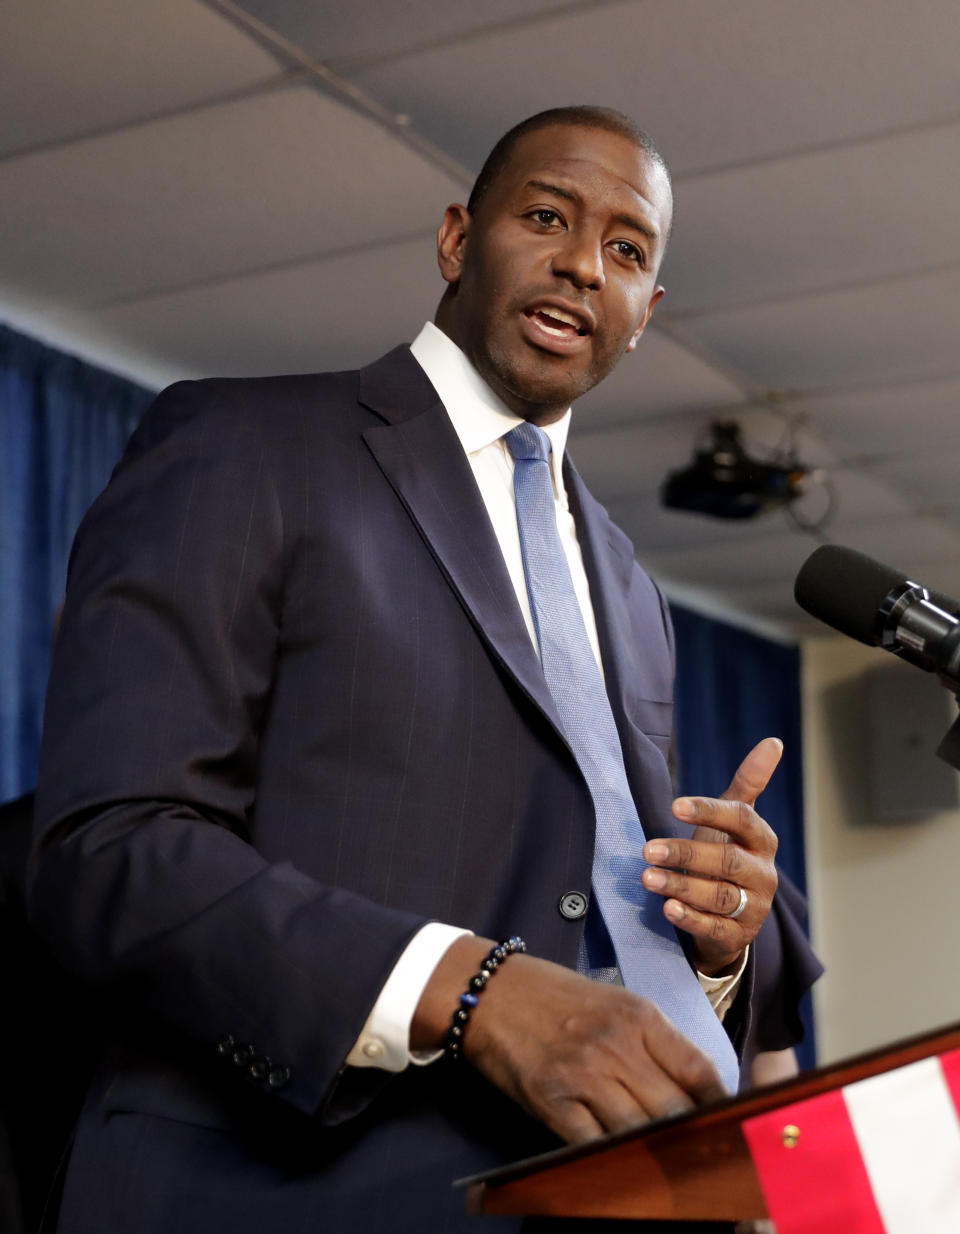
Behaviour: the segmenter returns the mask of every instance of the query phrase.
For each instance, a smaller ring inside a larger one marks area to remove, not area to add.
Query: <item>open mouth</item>
[[[547,334],[557,338],[569,339],[588,336],[590,332],[576,316],[553,306],[549,306],[541,308],[533,308],[526,311],[525,315],[534,322]]]

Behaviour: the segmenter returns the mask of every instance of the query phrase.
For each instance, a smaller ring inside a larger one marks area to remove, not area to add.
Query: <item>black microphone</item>
[[[960,693],[960,603],[908,579],[904,574],[854,550],[836,545],[824,545],[817,549],[803,565],[797,577],[794,592],[798,604],[816,618],[860,642],[889,650],[908,662],[938,675],[942,683],[955,693]]]

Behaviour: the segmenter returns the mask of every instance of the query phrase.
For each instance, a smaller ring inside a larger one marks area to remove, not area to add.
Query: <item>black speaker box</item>
[[[936,756],[936,748],[957,717],[957,700],[933,675],[890,658],[865,673],[865,697],[869,751],[869,777],[873,816],[879,821],[888,822],[925,818],[943,811],[960,808],[960,774]]]

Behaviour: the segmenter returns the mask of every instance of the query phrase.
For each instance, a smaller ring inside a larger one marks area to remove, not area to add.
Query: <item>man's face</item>
[[[456,288],[441,306],[437,322],[461,348],[490,386],[516,413],[541,424],[559,418],[572,401],[602,380],[625,352],[633,350],[662,290],[655,281],[669,229],[672,201],[668,178],[659,164],[630,139],[599,129],[556,125],[523,136],[472,217],[461,205],[448,208],[439,236],[439,261],[444,278]]]

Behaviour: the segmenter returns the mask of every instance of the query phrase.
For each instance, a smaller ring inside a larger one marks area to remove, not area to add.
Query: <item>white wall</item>
[[[828,971],[814,989],[819,1062],[826,1062],[960,1019],[960,811],[948,809],[924,820],[880,823],[873,818],[869,788],[869,739],[862,685],[864,671],[892,658],[843,637],[808,640],[803,644],[806,840],[813,943]],[[917,758],[932,759],[931,751],[917,751]],[[939,690],[935,678],[928,678],[931,691]]]

